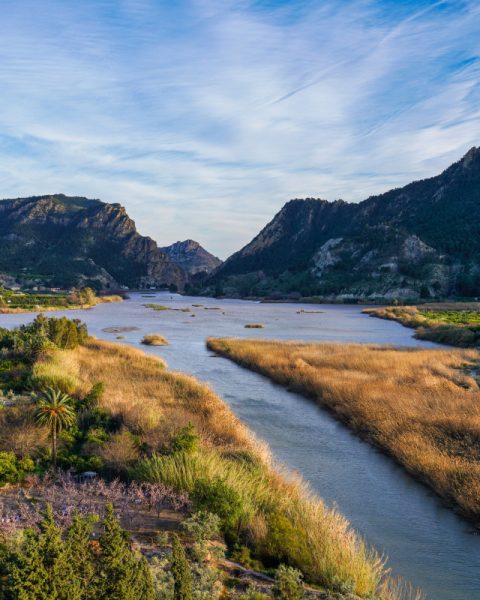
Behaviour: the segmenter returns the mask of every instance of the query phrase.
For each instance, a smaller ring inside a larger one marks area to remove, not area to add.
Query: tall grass
[[[480,523],[480,392],[478,383],[474,376],[480,364],[480,354],[474,350],[445,350],[399,349],[383,346],[323,344],[227,339],[208,339],[209,348],[247,367],[263,373],[277,382],[314,399],[331,410],[352,428],[396,458],[406,469],[431,486],[448,504],[453,505],[475,523]]]
[[[66,354],[73,358],[73,370],[78,376],[77,395],[85,394],[95,382],[102,381],[106,390],[100,401],[102,407],[120,419],[125,427],[138,435],[142,446],[149,449],[135,470],[136,476],[144,480],[163,482],[183,490],[192,491],[198,481],[221,481],[240,498],[242,510],[241,522],[242,538],[263,556],[278,554],[277,558],[301,568],[308,580],[335,590],[347,586],[360,596],[368,596],[380,591],[386,576],[385,562],[358,537],[344,517],[334,510],[326,508],[321,500],[313,494],[302,480],[273,466],[268,450],[256,441],[252,434],[211,389],[186,375],[167,371],[163,362],[136,349],[94,340]],[[200,435],[200,447],[191,453],[161,454],[161,449],[167,435],[192,422]]]
[[[405,326],[415,328],[415,337],[439,343],[462,347],[480,347],[480,313],[478,304],[459,303],[455,304],[423,305],[419,307],[412,306],[406,307],[392,307],[365,309],[363,312],[371,316],[399,322]]]
[[[80,384],[78,377],[79,373],[79,368],[74,354],[70,351],[63,351],[61,352],[54,352],[48,356],[45,360],[37,361],[33,366],[32,373],[32,377],[35,387],[40,388],[52,387],[59,389],[65,393],[69,394],[73,394]]]

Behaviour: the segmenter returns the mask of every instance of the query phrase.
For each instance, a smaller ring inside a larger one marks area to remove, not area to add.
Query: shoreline
[[[89,310],[100,304],[121,302],[125,299],[120,296],[114,295],[110,296],[98,297],[98,301],[93,304],[81,305],[48,306],[43,306],[39,305],[35,307],[18,307],[14,308],[4,307],[0,307],[0,314],[11,314],[34,313],[52,312],[56,311],[73,310]]]
[[[394,452],[374,438],[368,431],[352,421],[352,415],[344,413],[334,406],[322,401],[318,394],[295,384],[288,386],[277,377],[271,374],[267,368],[248,362],[239,356],[235,356],[226,349],[222,349],[218,342],[233,341],[229,338],[208,338],[207,343],[207,348],[216,354],[233,362],[242,368],[255,372],[259,374],[285,389],[313,401],[321,409],[325,410],[339,422],[364,442],[372,446],[397,464],[411,477],[435,495],[445,508],[449,509],[458,516],[476,532],[480,532],[480,519],[463,510],[455,501],[440,492],[430,480],[428,476],[402,462]],[[248,340],[242,339],[242,341],[261,342],[265,340]]]

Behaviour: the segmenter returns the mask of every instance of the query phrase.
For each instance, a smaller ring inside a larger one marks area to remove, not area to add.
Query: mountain
[[[189,239],[184,241],[179,241],[169,246],[163,247],[160,249],[169,256],[170,260],[184,269],[189,275],[196,275],[202,273],[208,274],[220,265],[223,262],[218,258],[204,249],[198,242]]]
[[[339,200],[334,202],[318,199],[293,200],[287,203],[266,227],[246,246],[223,263],[209,278],[207,292],[258,296],[296,294],[362,298],[413,299],[452,296],[480,296],[480,148],[472,148],[463,158],[436,177],[414,182],[402,188],[369,198],[357,204]]]
[[[169,286],[182,290],[187,280],[187,274],[160,250],[152,239],[139,235],[134,222],[120,204],[110,204],[81,197],[68,197],[62,194],[42,196],[0,200],[0,273],[14,278],[25,285],[40,285],[60,287],[68,287],[76,285],[91,285],[97,288],[116,288],[122,286],[132,288],[148,286]]]

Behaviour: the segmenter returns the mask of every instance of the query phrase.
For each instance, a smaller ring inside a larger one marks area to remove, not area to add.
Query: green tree
[[[171,568],[174,579],[174,600],[192,600],[192,580],[190,567],[186,557],[184,549],[177,534],[173,534],[172,563],[172,567]]]
[[[75,567],[72,579],[72,584],[78,589],[83,591],[81,596],[82,600],[87,599],[95,600],[97,596],[95,581],[96,568],[95,557],[90,541],[90,537],[93,529],[93,518],[84,518],[76,513],[73,518],[72,524],[68,530],[65,541],[66,559]]]
[[[134,590],[134,597],[138,600],[155,600],[155,588],[151,571],[148,563],[145,558],[143,558],[137,563],[136,572],[136,580]]]
[[[139,600],[139,597],[144,597],[148,600],[152,597],[153,584],[150,572],[143,561],[139,561],[131,549],[129,544],[127,532],[122,529],[111,504],[107,504],[106,513],[103,523],[104,532],[100,539],[101,550],[98,599],[107,600]],[[139,590],[146,596],[139,596]]]
[[[74,577],[74,566],[68,559],[62,537],[62,531],[54,522],[52,508],[48,505],[43,519],[39,525],[39,533],[30,530],[26,530],[25,539],[20,552],[10,571],[10,596],[16,600],[76,600],[81,600],[81,589]]]
[[[37,402],[37,406],[35,412],[35,420],[41,425],[45,425],[49,427],[51,433],[52,443],[52,461],[54,466],[56,466],[57,447],[57,435],[63,429],[72,425],[75,421],[75,413],[72,404],[72,399],[66,394],[61,391],[49,387],[42,393]]]
[[[48,573],[43,562],[37,535],[33,530],[27,529],[24,534],[24,539],[21,551],[10,564],[8,570],[8,577],[6,586],[8,591],[5,595],[8,598],[15,598],[15,600],[29,600],[33,598],[37,600],[51,600],[50,587],[48,580]]]

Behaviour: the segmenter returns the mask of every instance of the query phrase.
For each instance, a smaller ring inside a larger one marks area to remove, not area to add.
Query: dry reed
[[[84,346],[62,353],[67,363],[71,362],[78,379],[77,394],[83,395],[98,381],[105,383],[105,393],[101,400],[101,406],[120,418],[128,429],[139,434],[142,440],[153,447],[162,443],[167,432],[192,422],[200,434],[201,444],[199,451],[191,455],[155,455],[144,461],[145,478],[160,480],[189,490],[196,478],[223,478],[244,500],[249,513],[247,527],[254,542],[260,543],[268,530],[268,516],[273,511],[289,521],[293,538],[285,540],[284,549],[286,559],[301,567],[309,580],[331,587],[346,583],[360,596],[366,596],[379,591],[386,574],[383,560],[360,539],[343,516],[325,507],[321,500],[314,496],[302,480],[273,468],[268,451],[256,441],[252,434],[213,391],[187,375],[167,371],[162,361],[139,350],[103,341],[91,340]]]
[[[480,392],[478,383],[474,376],[479,365],[480,355],[476,350],[396,349],[385,346],[324,343],[320,344],[230,339],[208,339],[208,347],[216,352],[269,377],[292,390],[311,397],[331,411],[354,430],[389,453],[410,472],[428,484],[447,502],[476,524],[480,524]]]

